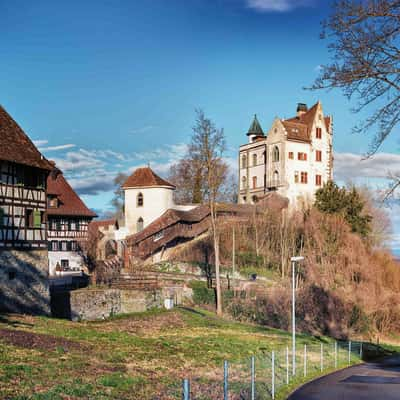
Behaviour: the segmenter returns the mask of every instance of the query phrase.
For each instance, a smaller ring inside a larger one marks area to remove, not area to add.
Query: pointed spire
[[[248,131],[247,135],[250,136],[248,135],[264,136],[264,133],[258,120],[256,114],[255,114],[251,125]]]

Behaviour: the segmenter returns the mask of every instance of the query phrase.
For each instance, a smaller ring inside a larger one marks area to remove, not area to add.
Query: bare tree
[[[357,103],[353,110],[356,114],[362,110],[366,111],[370,116],[353,128],[356,133],[363,133],[367,131],[374,131],[374,137],[370,145],[368,156],[374,154],[400,121],[400,52],[399,48],[400,30],[400,0],[339,0],[334,3],[333,13],[325,23],[322,38],[330,40],[328,47],[332,57],[332,63],[322,66],[320,75],[313,84],[312,89],[335,88],[340,88],[349,99],[355,98]],[[400,184],[399,176],[394,176],[391,194]]]
[[[219,234],[217,222],[217,207],[216,202],[226,175],[226,169],[221,167],[223,164],[222,155],[225,149],[225,139],[223,129],[217,129],[212,121],[206,117],[202,110],[196,110],[197,117],[189,147],[189,153],[194,160],[199,163],[204,179],[203,193],[205,198],[209,203],[211,215],[211,223],[215,261],[216,287],[217,309],[217,314],[222,314],[222,296],[220,276]]]
[[[175,201],[182,203],[201,203],[203,200],[203,193],[202,189],[203,183],[203,179],[201,167],[198,162],[190,157],[190,154],[188,154],[176,163],[171,166],[168,177],[168,180],[176,186],[175,197]]]

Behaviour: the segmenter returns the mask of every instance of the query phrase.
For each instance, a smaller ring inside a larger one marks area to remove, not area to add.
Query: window
[[[79,221],[76,221],[75,223],[75,227],[76,231],[79,231],[81,226],[80,225]]]
[[[299,152],[298,153],[298,160],[305,161],[307,161],[307,153]]]
[[[252,196],[252,201],[254,204],[258,202],[258,197],[255,195]]]
[[[320,128],[316,128],[316,137],[317,139],[321,139],[322,137],[322,129]]]
[[[256,166],[257,164],[257,154],[253,154],[252,158],[253,156],[253,166]]]
[[[139,232],[143,230],[144,225],[144,221],[142,217],[140,217],[137,222],[137,232]]]
[[[137,207],[142,207],[143,205],[144,200],[143,198],[143,194],[141,193],[140,192],[137,196]]]
[[[71,247],[71,251],[77,251],[78,249],[77,242],[75,241],[71,241],[70,243]]]
[[[246,155],[243,155],[242,158],[242,168],[246,168],[247,166],[247,160]]]
[[[294,159],[294,153],[293,152],[289,152],[288,157],[290,159]]]
[[[317,174],[315,178],[316,178],[315,182],[316,186],[321,186],[322,184],[322,176]]]
[[[48,207],[51,208],[57,208],[58,206],[58,201],[57,197],[52,197],[48,198]]]
[[[257,178],[255,175],[253,178],[252,176],[253,189],[257,188]]]
[[[8,279],[10,280],[14,280],[16,277],[16,271],[12,269],[8,270]]]
[[[316,160],[317,162],[321,162],[322,160],[322,151],[318,150],[316,150]]]
[[[25,226],[29,227],[33,227],[33,210],[31,209],[26,209],[25,214]]]
[[[242,189],[246,189],[246,178],[244,175],[242,178]]]
[[[59,249],[59,242],[57,241],[51,241],[51,251],[58,251]]]
[[[308,173],[306,172],[301,172],[301,183],[306,184],[308,183]]]
[[[279,149],[276,145],[273,150],[273,162],[278,162],[279,160]]]
[[[0,226],[4,226],[4,215],[5,217],[4,213],[5,215],[3,208],[0,207]]]
[[[61,244],[61,251],[69,251],[67,250],[68,248],[67,243],[66,241],[62,241]]]
[[[278,171],[274,171],[273,176],[273,180],[274,186],[277,186],[279,183],[279,175]]]
[[[61,262],[61,266],[62,270],[68,270],[69,268],[69,260],[65,259],[62,259]]]
[[[295,171],[294,176],[294,181],[295,183],[299,183],[299,172],[297,171]]]

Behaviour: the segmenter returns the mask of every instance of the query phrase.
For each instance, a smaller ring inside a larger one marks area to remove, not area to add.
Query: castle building
[[[47,179],[47,227],[49,270],[51,276],[57,275],[59,276],[79,274],[80,275],[85,266],[85,260],[83,255],[82,246],[84,242],[88,239],[88,226],[92,219],[97,216],[94,212],[89,209],[69,184],[59,169],[54,167]]]
[[[48,256],[46,232],[46,178],[53,167],[42,155],[24,132],[6,111],[0,105],[0,309],[13,312],[36,313],[50,314],[50,298],[48,282]]]
[[[239,185],[238,202],[252,204],[257,202],[270,192],[274,191],[289,199],[290,208],[313,201],[316,190],[332,179],[333,171],[332,136],[333,136],[332,117],[324,115],[322,105],[319,101],[309,109],[306,104],[299,103],[297,107],[297,115],[289,119],[276,118],[267,134],[265,134],[256,116],[255,116],[248,132],[248,143],[240,146],[239,155]]]

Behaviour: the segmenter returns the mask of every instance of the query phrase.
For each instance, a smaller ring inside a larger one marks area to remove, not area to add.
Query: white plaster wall
[[[145,227],[159,217],[166,211],[174,206],[173,197],[174,188],[162,187],[149,187],[145,188],[131,188],[125,189],[125,227],[129,232],[129,234],[133,234],[137,232],[137,222],[140,217],[143,218],[144,222],[143,226]],[[137,205],[137,197],[139,193],[143,193],[143,206],[139,207]]]
[[[257,186],[263,186],[264,182],[264,166],[252,167],[252,153],[257,152],[259,161],[263,160],[262,155],[264,147],[255,147],[263,144],[267,144],[267,183],[273,179],[273,174],[276,169],[279,173],[281,184],[278,189],[278,193],[289,198],[291,207],[301,206],[304,202],[309,203],[314,201],[315,193],[320,186],[316,186],[316,175],[322,175],[322,185],[328,181],[330,177],[330,169],[329,165],[330,147],[332,141],[332,137],[326,129],[322,107],[319,105],[313,125],[312,130],[312,139],[311,144],[286,140],[285,128],[279,118],[275,119],[267,135],[266,140],[245,145],[240,147],[239,156],[240,165],[239,172],[239,203],[244,203],[243,196],[249,197],[248,202],[254,194],[262,195],[263,190],[252,190],[252,177],[257,175]],[[279,162],[273,162],[272,152],[276,144],[280,151],[280,158]],[[301,172],[307,172],[308,176],[308,184],[301,184]],[[242,168],[242,154],[248,155],[248,168]],[[297,155],[299,151],[307,154],[307,161],[299,161]],[[316,162],[316,150],[322,151],[322,162]],[[322,138],[317,140],[316,136],[316,127],[322,128]],[[295,171],[299,171],[299,183],[295,183],[294,179]],[[247,192],[242,180],[245,175],[249,190]],[[293,152],[293,159],[288,158],[289,152]]]
[[[69,260],[69,268],[71,269],[76,268],[83,269],[85,264],[83,257],[79,253],[71,251],[48,251],[49,267],[49,272],[50,276],[56,276],[55,269],[58,262],[61,267],[61,260]]]

